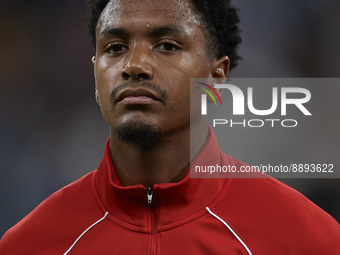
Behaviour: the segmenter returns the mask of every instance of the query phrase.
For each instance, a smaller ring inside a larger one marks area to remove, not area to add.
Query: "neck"
[[[156,143],[148,147],[144,147],[139,145],[129,144],[117,140],[117,135],[111,130],[110,148],[111,156],[114,168],[123,185],[128,186],[139,184],[149,187],[155,184],[168,183],[177,183],[183,179],[192,159],[197,155],[205,143],[208,133],[206,124],[204,127],[194,129],[189,127],[171,133],[163,134]],[[190,131],[195,133],[195,141],[190,141]]]

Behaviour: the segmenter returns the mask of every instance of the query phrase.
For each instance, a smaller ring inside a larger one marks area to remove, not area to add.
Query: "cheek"
[[[171,75],[173,83],[173,91],[174,89],[178,101],[181,105],[190,106],[190,78],[211,78],[210,67],[206,59],[198,57],[196,58],[183,58],[179,64],[178,62],[178,68],[177,68],[171,72]]]
[[[177,110],[182,111],[182,115],[188,115],[190,111],[190,78],[204,78],[211,77],[209,62],[203,53],[201,54],[197,54],[194,56],[191,54],[184,54],[180,61],[177,62],[176,65],[169,74],[170,79],[172,86],[172,93],[174,97],[174,101],[172,104],[173,108]]]
[[[113,64],[108,61],[105,61],[105,59],[100,59],[102,60],[98,60],[98,61],[95,68],[95,74],[97,85],[102,86],[113,86],[114,80],[115,82],[120,75],[122,69],[122,65],[121,63],[117,63]]]
[[[109,100],[112,91],[114,87],[118,85],[116,81],[119,81],[121,66],[120,68],[119,64],[115,65],[110,65],[103,61],[99,61],[96,63],[95,70],[95,78],[96,88],[98,89],[101,101],[105,101]]]
[[[188,79],[193,78],[205,78],[210,76],[210,70],[209,61],[206,56],[204,52],[198,52],[194,54],[184,54],[178,64],[179,69]]]
[[[113,80],[114,81],[115,81],[114,76],[115,78],[114,71],[114,67],[106,65],[105,62],[97,60],[97,62],[95,66],[95,79],[96,87],[98,91],[99,95],[100,105],[101,111],[106,121],[110,123],[109,119],[111,114],[110,113],[112,110],[112,105],[110,99],[111,92],[114,86]]]
[[[170,110],[169,115],[166,117],[172,120],[172,122],[177,123],[187,122],[189,120],[190,116],[190,94],[189,85],[184,87],[186,88],[176,88],[176,90],[173,94]]]

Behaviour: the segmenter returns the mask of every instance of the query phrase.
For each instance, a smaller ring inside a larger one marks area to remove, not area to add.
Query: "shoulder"
[[[215,211],[227,220],[242,236],[256,247],[261,243],[268,248],[285,249],[297,254],[338,254],[334,251],[340,251],[340,226],[331,216],[316,205],[299,192],[279,181],[270,177],[265,178],[234,178],[229,180],[226,189],[226,194],[219,204],[216,206]],[[238,160],[228,156],[230,162],[240,166],[245,164]],[[260,176],[251,176],[254,177],[262,177]]]
[[[68,244],[63,245],[63,239],[68,240],[73,240],[67,236],[73,236],[74,232],[82,231],[85,226],[94,219],[98,218],[100,211],[95,201],[93,193],[93,180],[94,171],[59,190],[50,196],[45,200],[30,213],[18,223],[4,234],[0,241],[0,254],[26,254],[33,247],[38,250],[50,250],[59,251],[63,253]]]

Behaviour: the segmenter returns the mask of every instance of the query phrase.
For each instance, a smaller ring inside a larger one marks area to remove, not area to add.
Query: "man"
[[[89,27],[97,54],[92,58],[96,83],[96,98],[104,117],[111,127],[111,136],[106,145],[104,156],[97,170],[58,191],[47,199],[2,237],[0,244],[0,254],[197,254],[340,254],[340,226],[335,220],[296,191],[271,178],[253,179],[222,178],[218,179],[190,179],[189,169],[190,163],[198,165],[202,163],[239,166],[246,165],[219,150],[216,138],[199,111],[190,114],[190,78],[227,78],[228,69],[236,66],[238,58],[236,48],[240,41],[237,11],[226,1],[162,0],[114,0],[110,1],[89,1]],[[194,131],[198,138],[190,147],[190,133]],[[190,158],[190,151],[196,156]]]

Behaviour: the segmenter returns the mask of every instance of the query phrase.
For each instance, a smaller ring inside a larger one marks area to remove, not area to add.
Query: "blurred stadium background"
[[[104,120],[94,99],[94,82],[92,66],[90,60],[94,52],[85,28],[85,7],[84,0],[35,1],[19,0],[0,0],[0,178],[0,236],[26,215],[53,192],[91,171],[96,169],[103,154],[104,145],[109,133],[109,128]],[[336,0],[272,0],[233,0],[234,4],[241,9],[243,43],[239,50],[243,59],[236,70],[231,73],[231,77],[339,77],[340,59],[340,14],[340,2]],[[340,179],[283,179],[284,182],[300,191],[338,220],[340,222]],[[331,129],[326,135],[333,140],[339,140],[339,130]],[[339,156],[339,146],[333,149]]]

